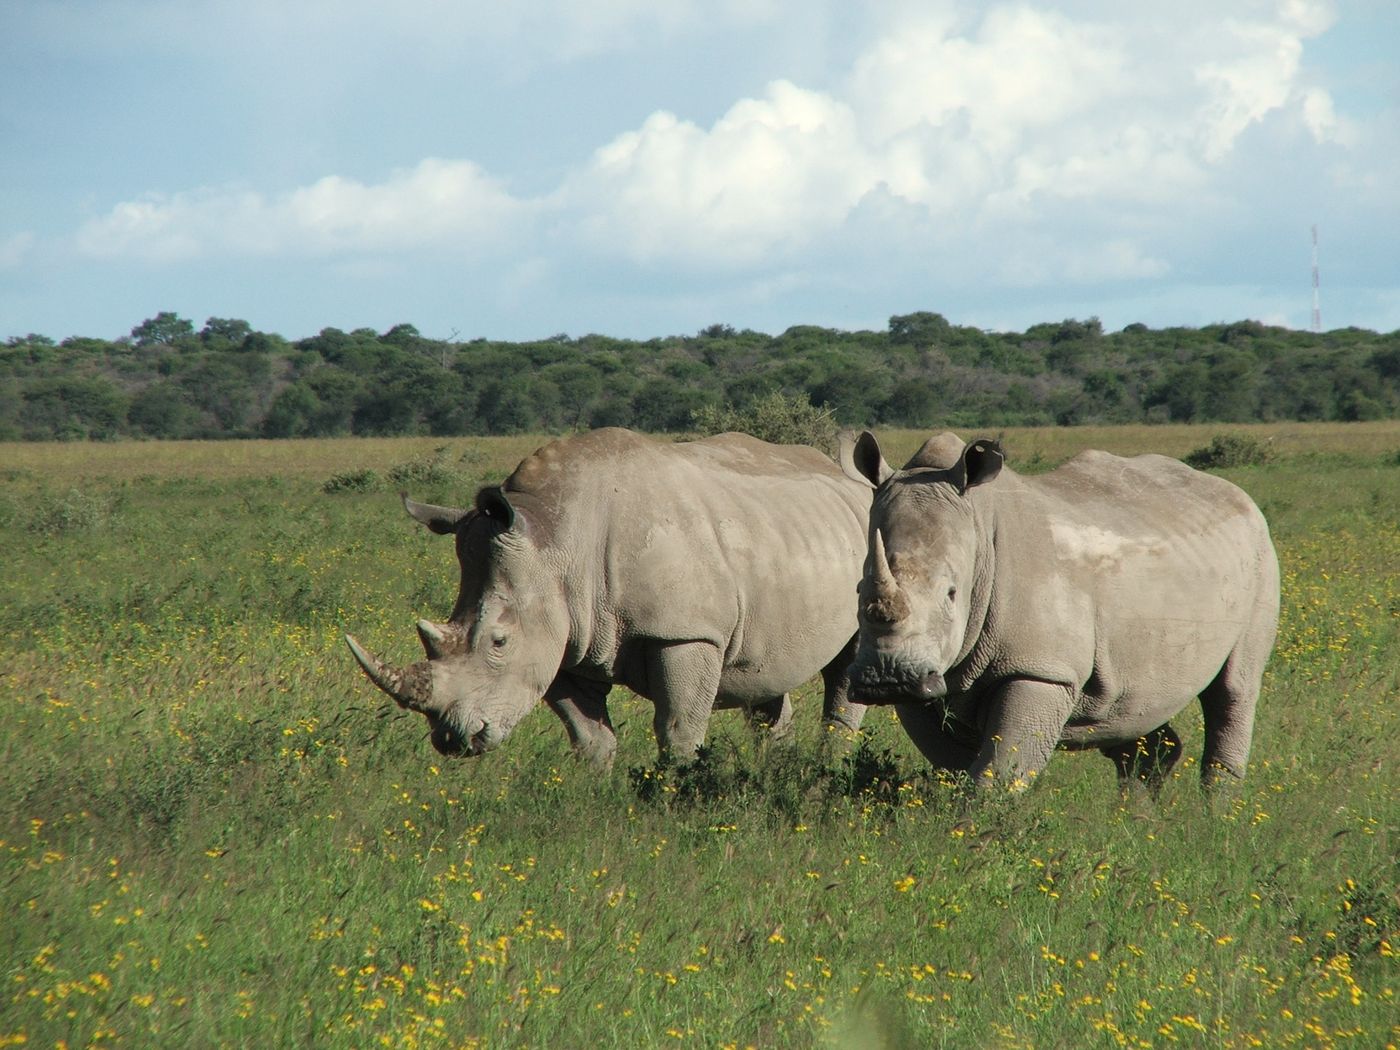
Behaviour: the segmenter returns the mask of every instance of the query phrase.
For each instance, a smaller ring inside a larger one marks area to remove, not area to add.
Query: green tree
[[[261,426],[264,436],[275,438],[291,438],[305,436],[311,433],[320,404],[314,391],[306,381],[298,381],[282,390],[274,397]]]
[[[144,347],[157,344],[173,346],[177,346],[193,337],[194,331],[192,323],[171,312],[160,312],[153,318],[149,318],[131,330],[131,337],[136,347]]]
[[[632,425],[649,432],[671,432],[685,430],[690,426],[693,413],[704,405],[707,399],[703,393],[686,387],[672,380],[658,377],[644,382],[633,397],[633,418]]]
[[[185,438],[191,436],[197,428],[198,413],[186,399],[180,385],[169,380],[161,380],[148,385],[133,396],[127,414],[128,423],[135,433],[154,438],[169,439]]]
[[[560,421],[565,427],[576,428],[584,426],[603,393],[603,377],[596,369],[584,363],[563,363],[549,366],[541,374],[542,378],[549,380],[558,392],[560,409],[562,414]]]
[[[903,344],[923,347],[937,344],[951,334],[952,326],[941,314],[929,312],[917,312],[912,314],[891,316],[888,323],[888,332],[890,343],[898,345]]]
[[[212,350],[225,350],[241,348],[252,333],[252,327],[247,321],[236,319],[226,319],[209,317],[199,333],[199,339]]]
[[[128,400],[112,382],[100,377],[45,378],[31,384],[23,391],[19,422],[26,440],[110,439],[117,436],[126,420]]]

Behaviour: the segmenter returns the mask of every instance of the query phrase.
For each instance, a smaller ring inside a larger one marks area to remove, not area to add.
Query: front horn
[[[431,670],[426,662],[416,663],[402,670],[386,664],[362,648],[351,635],[346,634],[345,639],[353,655],[368,678],[379,688],[394,699],[401,707],[418,712],[426,712],[432,695]]]
[[[870,600],[865,609],[866,617],[873,622],[890,624],[898,622],[908,616],[910,611],[908,600],[900,591],[887,559],[881,531],[877,528],[874,532],[872,556],[872,586]]]
[[[888,562],[881,530],[877,528],[874,534],[873,551],[874,595],[877,600],[886,601],[895,599],[898,595],[898,586]]]

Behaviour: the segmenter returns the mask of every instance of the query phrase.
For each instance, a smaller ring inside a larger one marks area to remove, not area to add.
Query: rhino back
[[[1045,476],[1013,479],[991,498],[996,565],[988,623],[993,674],[1009,671],[1069,681],[1084,691],[1080,718],[1091,721],[1127,700],[1123,715],[1149,721],[1159,712],[1199,692],[1212,680],[1259,609],[1277,603],[1277,563],[1264,519],[1248,496],[1231,483],[1158,455],[1126,458],[1091,451]]]

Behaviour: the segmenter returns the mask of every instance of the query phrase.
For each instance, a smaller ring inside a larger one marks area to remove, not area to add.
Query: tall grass
[[[1222,798],[1202,799],[1187,761],[1157,799],[1116,794],[1110,765],[1094,755],[1057,755],[1030,793],[972,803],[926,770],[886,712],[871,712],[868,740],[855,747],[822,734],[815,683],[798,698],[798,741],[786,749],[755,740],[737,715],[716,715],[704,763],[689,772],[657,774],[648,704],[615,694],[621,753],[609,777],[573,763],[556,720],[537,711],[496,754],[449,764],[429,748],[422,720],[383,702],[342,650],[347,627],[395,659],[414,658],[413,618],[447,613],[456,587],[451,547],[408,521],[388,484],[322,490],[333,475],[434,461],[454,467],[416,497],[465,504],[476,482],[502,476],[533,443],[407,441],[103,447],[5,446],[0,502],[5,584],[0,620],[4,705],[0,752],[0,948],[5,964],[0,1046],[740,1046],[964,1047],[1383,1046],[1400,1041],[1400,864],[1400,466],[1400,426],[1279,428],[1274,462],[1227,471],[1269,514],[1284,570],[1284,619],[1262,702],[1250,778]],[[1012,461],[1048,467],[1084,445],[1185,454],[1211,442],[1215,428],[1008,433]],[[1194,714],[1179,725],[1190,755],[1200,754],[1201,726]],[[882,434],[892,462],[923,437]]]

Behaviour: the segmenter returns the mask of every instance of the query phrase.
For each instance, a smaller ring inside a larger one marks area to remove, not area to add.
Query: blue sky
[[[778,333],[793,324],[882,329],[891,314],[934,309],[956,323],[1005,330],[1072,316],[1166,327],[1250,318],[1306,329],[1311,314],[1310,226],[1320,227],[1323,326],[1400,330],[1400,2],[1388,0],[1175,0],[1170,4],[1091,0],[877,2],[858,6],[829,0],[515,0],[511,4],[438,0],[0,0],[0,335],[119,336],[162,309],[192,320],[232,316],[288,337],[409,322],[431,337],[529,339],[560,333],[645,337],[694,332],[714,322]]]

